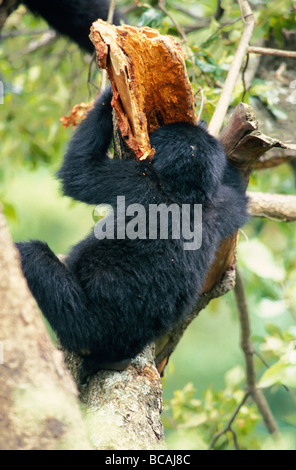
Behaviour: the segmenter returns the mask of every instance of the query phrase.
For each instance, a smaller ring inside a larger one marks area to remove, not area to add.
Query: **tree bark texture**
[[[288,195],[276,194],[272,194],[257,192],[248,192],[249,202],[249,211],[252,216],[257,217],[263,217],[268,218],[272,220],[278,220],[288,222],[292,222],[296,220],[296,196]]]
[[[1,362],[0,367],[0,450],[26,450],[85,449],[90,448],[88,441],[77,398],[77,391],[71,376],[65,367],[61,352],[56,350],[46,330],[43,320],[29,291],[21,270],[17,251],[11,239],[2,213],[0,213],[0,310],[1,314],[0,329]]]
[[[102,371],[91,377],[86,384],[81,385],[77,376],[78,365],[81,360],[76,356],[66,354],[66,360],[76,379],[80,390],[80,399],[87,409],[86,416],[91,443],[96,450],[128,450],[165,449],[164,429],[161,421],[162,401],[162,389],[160,377],[154,363],[154,347],[149,346],[133,360],[130,366],[123,372]]]

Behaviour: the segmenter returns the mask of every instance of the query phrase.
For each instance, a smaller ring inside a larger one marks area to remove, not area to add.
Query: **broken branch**
[[[112,104],[115,112],[116,122],[123,140],[139,159],[151,158],[154,152],[150,145],[149,135],[161,125],[181,121],[196,123],[194,99],[186,69],[184,54],[180,46],[172,37],[159,35],[158,31],[147,27],[139,28],[127,25],[118,26],[110,25],[99,19],[93,25],[91,29],[91,38],[95,46],[99,67],[107,70],[108,76],[113,89],[113,99]]]
[[[272,152],[268,152],[268,154],[266,155],[261,156],[254,166],[254,169],[258,170],[262,170],[266,169],[273,168],[282,164],[290,163],[292,161],[296,159],[296,152],[291,149],[276,149],[276,151]]]

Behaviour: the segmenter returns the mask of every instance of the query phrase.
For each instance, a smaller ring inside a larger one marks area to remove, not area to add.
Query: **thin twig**
[[[31,41],[26,51],[21,54],[29,54],[36,51],[37,50],[48,45],[52,42],[56,40],[58,36],[57,35],[56,31],[50,29],[43,33],[39,40],[37,40]]]
[[[254,350],[254,356],[255,354],[258,358],[263,364],[266,368],[269,368],[270,366],[262,355],[256,350]],[[290,392],[289,388],[284,384],[282,384],[282,387],[288,392]]]
[[[270,434],[278,434],[278,427],[273,415],[265,398],[261,390],[257,388],[255,364],[254,363],[254,350],[251,338],[249,315],[243,280],[237,265],[236,267],[236,282],[234,290],[239,315],[241,338],[241,346],[244,354],[246,369],[246,387],[247,393],[249,393],[256,404],[259,411]]]
[[[91,60],[89,64],[88,72],[87,83],[89,95],[89,100],[91,96],[90,84],[91,85],[99,92],[100,90],[98,86],[97,87],[96,82],[95,84],[91,78],[92,72],[93,63],[94,65],[95,63],[96,56],[95,51],[92,56]]]
[[[268,48],[260,47],[249,46],[248,49],[248,53],[251,53],[263,55],[267,55],[283,57],[292,58],[296,58],[296,52],[294,51],[289,51],[277,49]]]
[[[239,448],[235,433],[232,428],[232,425],[238,414],[240,410],[247,400],[250,394],[250,392],[246,392],[243,398],[236,408],[231,417],[229,421],[222,430],[215,434],[212,439],[209,446],[209,450],[213,448],[217,440],[223,435],[229,431],[231,432],[234,438],[234,441],[236,449],[240,449]]]
[[[242,36],[227,76],[224,85],[218,104],[210,122],[208,129],[212,135],[217,136],[221,128],[228,108],[230,103],[232,94],[248,47],[250,42],[255,24],[255,19],[253,13],[247,0],[238,0],[241,9],[243,13],[242,18],[245,24]]]
[[[241,18],[237,18],[237,19],[231,22],[224,24],[217,28],[218,29],[202,43],[200,47],[202,47],[201,48],[215,37],[219,32],[228,27],[233,25],[238,22],[242,21],[242,19]]]
[[[165,7],[163,1],[164,0],[158,0],[158,7],[164,14],[170,18],[178,32],[182,38],[185,44],[187,44],[187,39],[185,33],[176,21],[174,17],[168,11]]]
[[[109,11],[108,9],[107,23],[109,24],[113,23],[114,14],[116,5],[116,0],[111,0],[110,2]]]
[[[196,14],[191,11],[186,9],[179,5],[177,6],[173,6],[174,10],[178,11],[184,14],[185,15],[190,16],[188,17],[196,19],[203,22],[204,18]],[[208,20],[207,19],[209,25],[209,18]]]

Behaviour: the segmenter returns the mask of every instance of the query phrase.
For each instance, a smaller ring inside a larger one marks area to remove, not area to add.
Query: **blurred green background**
[[[88,80],[89,74],[95,84],[100,85],[100,73],[93,67],[89,73],[90,57],[68,40],[58,37],[47,45],[30,52],[31,43],[40,37],[35,31],[45,30],[49,27],[42,19],[36,19],[21,6],[7,21],[0,46],[0,79],[4,83],[5,95],[4,104],[0,106],[0,197],[13,239],[17,241],[37,238],[46,241],[54,252],[66,254],[71,246],[87,234],[93,227],[92,208],[62,196],[55,175],[73,131],[62,127],[59,118],[68,114],[73,105],[88,101],[96,96],[97,90]],[[278,365],[276,373],[271,369],[266,395],[272,410],[283,434],[283,439],[276,444],[270,440],[254,405],[250,402],[242,408],[234,426],[241,447],[248,449],[278,448],[296,449],[296,409],[295,405],[296,369],[295,349],[296,335],[296,301],[295,292],[296,268],[295,223],[281,223],[269,220],[255,219],[250,221],[241,234],[238,247],[238,262],[244,278],[251,318],[252,334],[255,347],[269,365]],[[207,448],[212,437],[228,420],[244,392],[244,360],[239,343],[239,328],[233,291],[223,297],[213,301],[189,327],[168,365],[164,379],[164,419],[169,447],[181,449]],[[237,4],[232,0],[221,2],[225,12],[221,20],[213,19],[217,1],[187,2],[168,1],[165,6],[184,29],[194,23],[208,19],[204,27],[195,29],[187,35],[188,44],[195,56],[195,64],[187,62],[189,75],[193,81],[194,93],[202,87],[206,98],[202,117],[209,122],[242,30]],[[272,2],[252,1],[256,14],[257,23],[254,39],[267,38],[270,34],[282,44],[282,30],[295,28],[295,1]],[[285,126],[287,110],[279,98],[279,90],[271,85],[269,81],[257,77],[244,99],[253,106],[266,107],[269,121]],[[295,194],[295,178],[291,165],[283,165],[274,169],[254,172],[250,182],[249,190],[291,194]],[[146,7],[135,8],[127,12],[128,21],[138,25],[148,24],[166,34],[178,35],[171,19],[157,8],[157,2],[150,1]],[[216,448],[230,449],[234,447],[232,436],[227,434],[217,442]],[[258,379],[269,369],[257,357],[256,362]],[[232,105],[236,105],[241,99],[242,88],[239,82],[234,93]],[[119,7],[126,8],[131,2],[118,1]],[[191,17],[181,11],[181,7],[192,13]],[[295,132],[289,140],[296,141]]]

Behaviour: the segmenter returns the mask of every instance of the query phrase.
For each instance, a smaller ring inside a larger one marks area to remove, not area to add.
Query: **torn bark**
[[[91,28],[91,38],[95,46],[99,67],[106,70],[113,89],[113,105],[117,123],[122,137],[128,147],[132,149],[138,159],[152,157],[154,152],[150,145],[149,134],[162,125],[177,121],[196,122],[193,95],[187,74],[184,55],[180,46],[172,37],[160,35],[158,31],[147,27],[139,28],[126,25],[118,27],[109,24],[99,19]]]

